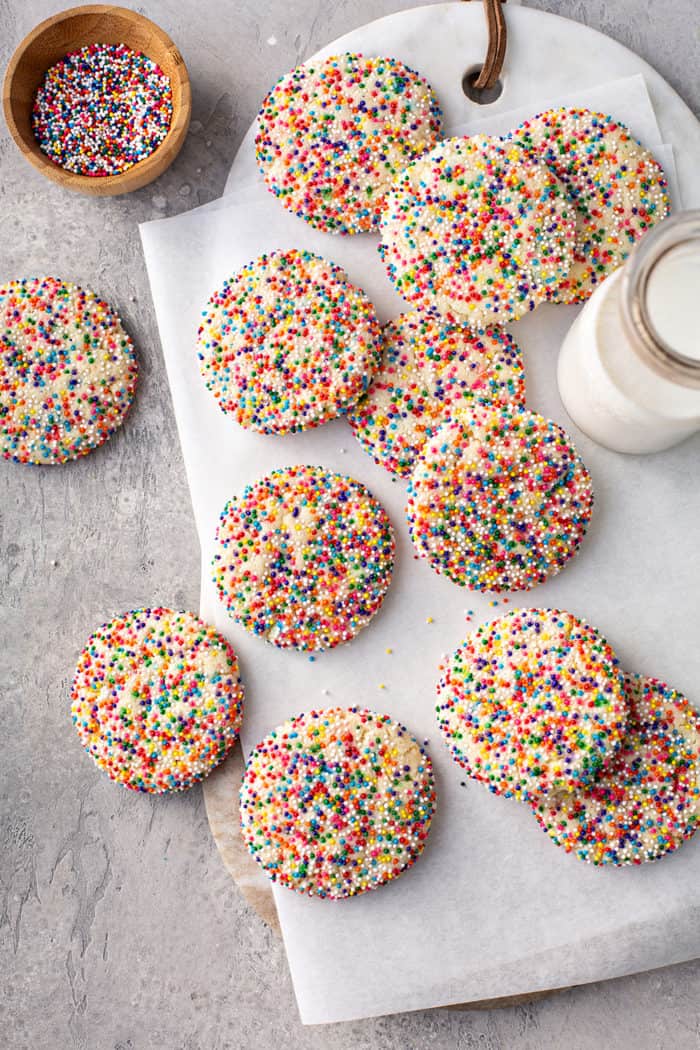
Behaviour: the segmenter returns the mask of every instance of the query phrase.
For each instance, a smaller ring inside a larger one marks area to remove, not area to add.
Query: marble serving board
[[[606,633],[627,667],[666,678],[693,698],[700,680],[696,596],[700,575],[696,538],[700,496],[691,482],[700,447],[697,440],[657,457],[621,457],[595,446],[568,421],[555,389],[556,354],[577,309],[545,306],[511,328],[525,352],[529,405],[569,427],[595,480],[597,507],[582,553],[560,576],[527,595],[516,595],[496,609],[488,597],[466,593],[414,560],[403,522],[405,488],[370,461],[341,420],[305,434],[270,440],[240,431],[217,410],[199,377],[193,338],[202,306],[217,283],[249,258],[270,247],[306,247],[334,258],[370,293],[383,320],[402,309],[375,257],[376,237],[326,238],[284,212],[256,179],[249,134],[233,169],[228,200],[141,230],[203,555],[201,612],[231,639],[241,658],[248,699],[242,744],[246,750],[284,717],[322,703],[361,703],[386,711],[429,740],[438,778],[439,806],[428,848],[416,867],[389,887],[350,901],[331,903],[273,890],[302,1019],[314,1023],[525,993],[624,974],[694,957],[700,952],[700,843],[692,842],[675,856],[640,870],[600,871],[568,857],[548,842],[525,807],[499,799],[464,779],[440,743],[433,716],[435,669],[440,656],[462,641],[467,606],[475,612],[470,627],[516,604],[560,605],[588,618]],[[223,503],[245,483],[274,467],[305,460],[350,474],[367,484],[387,507],[397,530],[397,573],[380,615],[354,642],[310,661],[302,654],[273,650],[232,623],[217,600],[208,572],[214,526]],[[502,97],[489,110],[494,115],[531,104],[533,110],[618,78],[642,73],[663,139],[676,149],[680,187],[687,207],[700,203],[700,129],[689,111],[650,67],[605,37],[574,23],[523,8],[508,8],[509,42]],[[361,29],[324,49],[393,54],[421,71],[437,89],[449,127],[483,122],[484,112],[461,96],[461,74],[482,59],[486,43],[481,4],[448,4],[401,13]],[[215,835],[228,857],[235,837],[225,803],[228,762],[205,789]],[[615,113],[614,88],[603,107]]]

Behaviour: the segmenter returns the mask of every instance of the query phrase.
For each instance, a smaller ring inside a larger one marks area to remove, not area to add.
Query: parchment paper
[[[371,296],[383,321],[405,307],[385,278],[373,236],[334,238],[312,231],[250,182],[214,204],[174,219],[145,224],[141,231],[202,550],[202,615],[227,635],[240,656],[246,691],[243,743],[246,750],[286,716],[314,707],[359,703],[391,714],[428,741],[438,778],[438,810],[425,853],[414,868],[391,885],[345,902],[318,901],[276,888],[275,894],[302,1021],[319,1023],[509,995],[605,978],[692,958],[700,952],[700,837],[660,863],[633,870],[600,870],[585,865],[550,844],[525,806],[497,798],[464,776],[443,747],[434,720],[434,688],[439,657],[458,645],[467,629],[517,605],[557,605],[584,616],[603,630],[628,668],[665,678],[700,704],[698,626],[700,488],[694,484],[700,439],[655,457],[624,457],[597,447],[573,427],[560,404],[555,381],[556,354],[577,308],[544,306],[511,328],[525,352],[529,405],[569,427],[595,480],[595,515],[580,555],[554,580],[505,604],[458,588],[414,558],[404,521],[405,486],[371,462],[342,420],[300,435],[268,439],[241,430],[219,411],[199,374],[194,342],[200,313],[212,289],[243,264],[267,249],[302,247],[337,260]],[[247,634],[228,618],[209,579],[211,543],[220,509],[232,494],[274,467],[308,462],[347,473],[368,485],[389,511],[398,537],[395,577],[380,614],[352,643],[315,657],[278,650]],[[642,85],[611,86],[603,107],[627,120],[642,140],[658,149],[658,134]],[[686,197],[698,194],[698,185],[683,187]]]

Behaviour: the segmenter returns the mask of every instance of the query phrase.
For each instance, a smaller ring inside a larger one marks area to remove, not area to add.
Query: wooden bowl
[[[96,196],[109,196],[130,192],[150,183],[166,170],[181,149],[189,126],[191,111],[191,92],[188,74],[180,51],[166,33],[144,16],[125,8],[110,5],[94,4],[70,9],[49,18],[34,28],[16,49],[7,68],[3,85],[3,104],[6,121],[13,138],[26,159],[45,175],[67,189]],[[163,142],[147,157],[122,173],[109,176],[89,176],[73,173],[55,164],[41,151],[32,131],[31,116],[34,97],[47,69],[70,52],[95,43],[122,44],[141,52],[159,65],[171,82],[173,111],[171,125]]]

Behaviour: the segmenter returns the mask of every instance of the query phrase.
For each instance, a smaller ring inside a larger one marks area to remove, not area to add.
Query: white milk
[[[700,307],[700,246],[695,242],[689,242],[670,249],[658,261],[649,274],[646,286],[646,305],[649,318],[655,331],[668,346],[687,357],[700,359],[700,329],[698,322]]]
[[[558,364],[558,385],[566,410],[577,425],[595,441],[617,452],[646,453],[667,449],[700,429],[700,385],[692,385],[675,373],[673,360],[659,371],[635,343],[635,335],[623,324],[621,299],[624,292],[623,268],[605,280],[590,298],[569,331],[561,349]],[[649,325],[670,349],[697,363],[700,379],[700,239],[671,248],[656,259],[645,278],[643,294]]]

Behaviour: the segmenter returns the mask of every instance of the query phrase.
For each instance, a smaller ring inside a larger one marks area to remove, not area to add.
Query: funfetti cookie
[[[52,277],[8,281],[0,286],[0,456],[23,463],[58,464],[85,455],[107,440],[121,424],[132,402],[137,378],[137,364],[133,346],[119,319],[107,304],[90,291]]]
[[[431,89],[423,78],[396,59],[344,54],[303,64],[280,79],[267,96],[260,111],[255,145],[257,162],[268,186],[286,208],[320,230],[333,233],[355,234],[372,230],[378,225],[381,207],[390,182],[411,160],[433,146],[440,136],[441,112]]]
[[[533,805],[533,813],[553,841],[582,860],[598,865],[629,865],[652,861],[675,850],[696,832],[700,815],[700,717],[684,696],[660,681],[635,674],[626,674],[625,692],[629,709],[628,724],[621,748],[590,785],[571,794],[554,792]]]
[[[535,413],[504,406],[465,418],[458,415],[441,426],[425,444],[411,476],[406,510],[410,536],[420,556],[428,560],[433,569],[460,585],[476,590],[504,591],[527,590],[559,572],[580,547],[592,513],[593,491],[590,475],[566,432],[558,424]]]
[[[379,610],[391,580],[394,555],[393,532],[385,510],[362,483],[316,466],[294,466],[272,472],[229,501],[223,509],[216,534],[212,570],[219,597],[230,613],[247,630],[280,647],[314,650],[329,649],[354,637]]]
[[[626,126],[606,115],[579,108],[561,108],[546,111],[525,122],[508,137],[542,162],[560,179],[576,208],[576,242],[573,266],[559,286],[551,291],[551,298],[561,302],[581,302],[588,298],[596,286],[623,263],[633,246],[648,229],[667,215],[669,210],[668,186],[663,170],[652,154],[636,141]]]
[[[481,135],[446,139],[399,174],[386,198],[382,214],[380,251],[390,279],[400,294],[416,308],[440,314],[446,321],[478,327],[512,322],[537,306],[566,277],[572,263],[575,238],[575,210],[562,185],[548,167],[514,144]]]
[[[436,804],[435,785],[430,758],[414,737],[401,725],[384,716],[361,708],[336,708],[303,714],[279,726],[250,753],[240,793],[241,821],[244,842],[272,881],[306,894],[331,899],[347,898],[394,880],[415,862],[425,845]]]
[[[522,353],[513,339],[504,329],[495,327],[479,331],[463,326],[451,325],[434,316],[413,311],[402,315],[385,325],[382,331],[384,350],[382,362],[365,395],[348,413],[348,419],[358,440],[377,463],[402,476],[409,476],[426,441],[448,417],[458,412],[468,416],[475,405],[511,403],[519,408],[525,408],[525,385]]]
[[[268,434],[296,432],[319,425],[343,413],[364,393],[381,358],[380,326],[373,306],[364,292],[352,284],[341,267],[307,251],[289,250],[263,255],[226,281],[209,299],[199,330],[197,344],[201,372],[219,407],[243,427]]]
[[[454,759],[476,779],[485,783],[494,793],[535,802],[554,790],[569,792],[592,783],[604,763],[609,762],[621,744],[627,721],[627,705],[622,672],[611,646],[593,626],[567,612],[553,609],[518,609],[478,627],[439,669],[437,720]]]
[[[71,692],[73,723],[84,746],[99,768],[120,784],[137,791],[155,793],[187,789],[205,776],[223,759],[238,737],[243,711],[243,694],[236,657],[228,642],[215,630],[190,613],[161,608],[133,610],[108,622],[92,634],[80,655]]]

